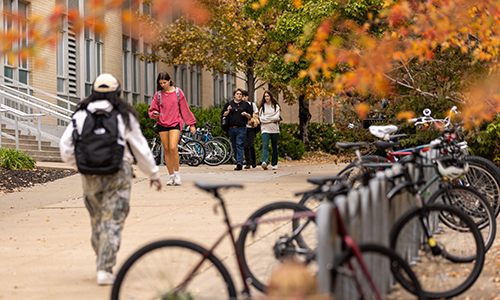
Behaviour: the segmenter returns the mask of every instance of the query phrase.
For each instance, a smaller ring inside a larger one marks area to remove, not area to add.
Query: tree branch
[[[384,76],[393,82],[400,85],[405,87],[416,91],[422,94],[422,95],[436,99],[440,98],[437,95],[427,92],[420,90],[422,89],[417,88],[398,80],[392,78],[385,74],[384,75]],[[459,104],[463,104],[463,101],[457,100],[447,96],[445,96],[444,99]]]

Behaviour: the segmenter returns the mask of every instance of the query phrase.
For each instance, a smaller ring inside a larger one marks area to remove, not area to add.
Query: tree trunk
[[[299,119],[300,137],[304,144],[306,148],[306,150],[309,150],[309,128],[311,116],[309,109],[309,102],[305,97],[304,95],[300,95],[299,98]]]
[[[255,82],[254,70],[252,69],[254,68],[253,64],[253,60],[249,59],[247,62],[247,69],[246,74],[247,78],[247,82],[249,97],[248,101],[254,102]]]

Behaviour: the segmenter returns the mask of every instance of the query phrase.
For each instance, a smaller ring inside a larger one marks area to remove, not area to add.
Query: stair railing
[[[37,119],[38,128],[37,132],[38,150],[41,150],[41,133],[42,135],[41,126],[41,118],[45,114],[27,114],[21,111],[16,110],[10,107],[0,104],[0,112],[7,113],[13,115],[15,120],[15,137],[12,136],[6,133],[1,133],[1,115],[0,118],[0,148],[1,146],[1,136],[3,135],[10,139],[14,139],[16,144],[16,149],[19,150],[19,119]]]
[[[61,137],[48,132],[41,127],[42,123],[50,127],[52,124],[55,130],[59,130],[59,127],[64,127],[70,122],[73,111],[38,98],[12,87],[4,84],[0,84],[0,106],[6,118],[0,119],[0,148],[1,146],[1,135],[10,139],[15,139],[17,150],[19,143],[18,130],[21,128],[28,131],[35,130],[37,131],[39,150],[41,149],[41,137],[58,145]],[[26,90],[29,93],[36,91],[49,96],[63,103],[72,109],[76,104],[68,100],[55,96],[11,79],[0,76],[6,82],[16,84],[18,88]],[[16,129],[16,137],[1,132],[1,126],[2,122],[14,125]],[[36,128],[33,123],[37,124]]]

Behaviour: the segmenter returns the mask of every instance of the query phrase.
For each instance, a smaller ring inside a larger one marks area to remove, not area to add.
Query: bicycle
[[[420,169],[415,185],[418,186],[417,191],[419,198],[425,194],[430,198],[424,204],[442,203],[457,207],[470,216],[478,227],[483,238],[486,251],[490,249],[494,241],[496,234],[496,218],[494,213],[494,209],[499,204],[492,203],[476,190],[470,187],[462,185],[452,184],[452,180],[457,180],[467,172],[466,168],[458,169],[459,174],[452,174],[454,170],[452,165],[458,163],[460,159],[450,156],[436,159],[429,163],[420,162],[418,165]],[[355,172],[337,174],[347,179],[351,186],[361,184],[361,180],[366,180],[366,176],[371,177],[376,171],[393,165],[393,163],[376,163],[364,161],[361,157],[359,150],[356,149],[357,159]],[[418,157],[423,160],[416,148],[414,150],[406,154],[406,160],[400,162],[407,163],[413,161]],[[434,174],[431,178],[425,181],[423,168],[434,168]],[[395,187],[388,195],[390,200],[401,190],[407,187],[403,185]],[[443,142],[449,139],[438,138],[431,143],[432,148],[439,148]],[[429,191],[431,186],[436,182],[439,184],[438,190],[431,193]],[[350,143],[336,143],[340,148],[349,147]],[[409,174],[405,176],[406,182],[410,182],[411,178]],[[445,164],[451,164],[451,167],[445,166]]]
[[[491,162],[481,157],[473,156],[468,155],[468,151],[467,142],[458,142],[456,136],[456,132],[460,130],[460,125],[452,125],[451,120],[453,115],[459,114],[455,105],[450,111],[449,115],[444,119],[435,119],[430,116],[431,112],[429,109],[424,110],[424,117],[408,120],[418,126],[423,126],[430,129],[429,124],[439,124],[446,129],[440,139],[446,139],[448,146],[442,148],[441,155],[453,155],[462,154],[463,158],[468,164],[468,171],[463,178],[453,181],[457,184],[472,187],[481,193],[491,202],[495,217],[500,213],[500,170]],[[370,126],[369,129],[372,134],[384,140],[375,142],[375,147],[380,150],[385,151],[387,157],[383,157],[374,155],[363,156],[362,161],[369,163],[396,163],[402,157],[411,154],[411,149],[394,150],[395,147],[401,146],[399,139],[405,137],[405,134],[392,135],[397,131],[397,127],[393,125],[387,125],[385,126]],[[352,163],[338,174],[341,175],[350,173],[356,174],[357,163]],[[430,145],[430,143],[413,148],[424,151],[427,151]]]
[[[198,166],[204,161],[205,157],[205,148],[202,143],[193,140],[189,140],[183,139],[183,133],[186,130],[182,130],[181,134],[177,148],[179,155],[179,163],[182,164],[184,163],[190,166]],[[154,139],[148,141],[151,150],[155,159],[156,164],[160,165],[162,158],[162,142],[158,134]]]
[[[202,183],[197,182],[197,187],[210,193],[216,198],[223,212],[224,223],[227,225],[227,229],[208,250],[194,243],[182,240],[165,240],[152,243],[143,247],[133,254],[124,264],[118,273],[112,289],[111,299],[162,299],[166,300],[181,299],[236,299],[237,295],[234,283],[224,264],[212,253],[228,234],[234,249],[243,288],[242,295],[249,299],[251,294],[249,284],[253,284],[252,280],[246,274],[242,266],[242,257],[235,243],[233,230],[239,227],[246,228],[255,228],[259,225],[279,221],[301,220],[299,228],[292,232],[290,225],[287,231],[291,236],[282,236],[280,240],[281,249],[286,257],[293,256],[299,254],[311,257],[311,250],[296,251],[299,243],[295,238],[301,234],[301,229],[312,223],[315,213],[304,207],[299,207],[300,211],[291,215],[269,219],[249,220],[242,224],[236,225],[231,225],[225,203],[220,194],[220,189],[237,188],[244,187],[237,184],[225,184],[221,185]],[[407,272],[407,278],[413,282],[413,286],[418,293],[420,289],[419,284],[410,268],[401,258],[394,257],[388,248],[384,253],[393,265]],[[168,250],[177,252],[167,255]],[[354,242],[350,242],[349,246],[355,246]],[[300,205],[292,203],[296,208]],[[361,263],[363,258],[357,257]],[[371,288],[376,289],[372,283]]]
[[[209,121],[206,121],[204,125],[200,128],[198,128],[194,135],[190,136],[195,140],[202,142],[205,146],[207,152],[204,163],[211,166],[216,166],[225,163],[229,158],[232,153],[232,146],[228,150],[227,146],[231,142],[224,140],[226,139],[222,137],[214,138],[212,135],[211,130],[216,127],[210,125]]]
[[[243,267],[253,286],[262,291],[266,290],[266,284],[273,269],[279,266],[291,252],[295,255],[313,271],[317,270],[315,251],[317,244],[315,229],[310,229],[312,223],[304,224],[302,219],[284,219],[279,216],[299,213],[308,209],[301,205],[293,202],[276,202],[262,207],[252,214],[247,221],[256,224],[249,227],[242,227],[237,245],[243,259]],[[355,298],[354,293],[366,299],[380,299],[380,286],[375,287],[371,271],[379,273],[380,269],[372,270],[365,265],[365,261],[375,261],[380,262],[379,266],[400,265],[403,270],[406,266],[404,262],[388,248],[379,245],[369,244],[357,245],[348,234],[344,222],[335,206],[334,211],[338,225],[331,228],[339,228],[335,233],[342,239],[343,251],[332,264],[331,272],[333,280],[331,292],[335,294],[336,299],[341,296],[336,293],[335,287],[345,286],[346,281],[352,291],[349,295]],[[317,193],[328,198],[331,203],[337,194],[347,193],[347,188],[343,185],[327,186],[327,183],[340,179],[338,176],[331,178],[311,178],[307,181],[316,184],[320,187],[313,190]],[[261,223],[260,220],[269,220],[274,218],[281,221],[270,223]],[[289,236],[295,237],[296,245],[290,245]],[[424,298],[423,294],[414,291],[419,297]],[[409,273],[405,276],[412,277]],[[368,260],[366,256],[371,256]]]
[[[412,207],[394,223],[390,236],[390,247],[412,264],[412,268],[419,279],[426,296],[432,299],[448,298],[456,296],[467,290],[477,279],[483,267],[485,252],[485,243],[477,226],[470,216],[478,212],[476,209],[463,209],[468,207],[454,203],[462,209],[459,209],[450,204],[432,203],[430,199],[427,203],[422,200],[422,189],[416,188],[422,184],[422,177],[413,181],[406,164],[417,163],[418,151],[414,151],[411,160],[402,162],[403,169],[401,173],[393,175],[394,187],[388,194],[389,201],[394,205],[394,197],[404,190],[408,190],[416,200],[416,206]],[[359,148],[367,144],[363,143],[337,143],[338,147],[345,149],[354,149],[360,158]],[[412,286],[403,280],[401,283],[406,290]],[[369,169],[363,179],[363,185],[370,177]],[[360,169],[363,169],[365,164],[359,160]],[[483,207],[485,212],[491,211],[488,206]],[[420,171],[425,164],[419,164]],[[462,190],[467,187],[457,186]],[[410,236],[410,241],[404,238]],[[453,274],[460,274],[454,278]],[[431,266],[431,270],[425,268]]]
[[[240,227],[248,227],[254,223],[248,222],[235,225],[231,224],[225,203],[220,194],[220,189],[243,188],[243,185],[233,184],[216,185],[197,182],[197,187],[210,193],[219,201],[218,205],[222,208],[224,221],[228,228],[208,250],[194,243],[182,240],[165,240],[152,243],[143,247],[133,254],[124,264],[117,275],[112,291],[112,299],[219,299],[223,298],[236,299],[237,295],[234,283],[224,264],[212,253],[227,235],[229,236],[235,251],[243,287],[243,296],[250,297],[249,281],[241,266],[241,257],[236,247],[233,230]],[[314,213],[304,209],[301,214],[284,217],[288,220],[302,218],[306,219],[306,224],[312,220]],[[190,265],[180,254],[166,255],[166,251],[175,250],[192,259]],[[163,268],[174,267],[178,266],[178,270],[167,271]],[[154,287],[155,283],[160,285]]]

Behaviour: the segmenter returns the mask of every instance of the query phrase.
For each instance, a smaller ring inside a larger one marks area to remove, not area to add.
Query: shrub
[[[140,103],[135,105],[135,109],[138,111],[140,119],[139,121],[142,133],[146,138],[147,139],[153,139],[156,137],[157,133],[154,127],[155,123],[156,123],[156,119],[151,119],[149,116],[148,111],[150,106],[146,104],[142,103]]]
[[[13,170],[20,169],[34,169],[36,162],[31,156],[21,151],[15,149],[7,148],[0,148],[0,168],[15,169]]]

